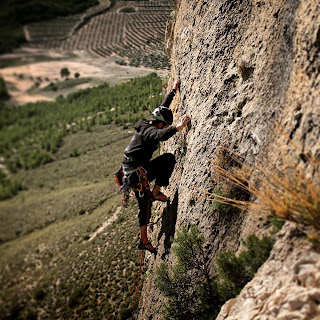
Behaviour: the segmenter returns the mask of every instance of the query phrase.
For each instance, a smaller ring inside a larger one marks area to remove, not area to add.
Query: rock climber
[[[156,254],[156,250],[148,239],[147,232],[147,226],[151,213],[151,201],[158,201],[165,202],[169,199],[161,192],[161,187],[169,185],[169,181],[175,165],[175,158],[173,154],[169,153],[165,153],[151,160],[153,153],[159,146],[159,142],[168,140],[176,133],[184,128],[191,119],[189,115],[183,115],[181,119],[176,125],[172,125],[173,121],[173,116],[170,105],[176,93],[180,86],[180,82],[176,80],[172,88],[163,101],[152,113],[154,118],[151,120],[139,120],[135,127],[135,133],[130,143],[125,150],[124,154],[123,167],[124,176],[128,179],[129,185],[134,186],[138,184],[141,173],[145,173],[148,182],[156,181],[152,191],[146,187],[140,192],[135,189],[135,195],[138,201],[138,221],[140,229],[140,242],[138,248],[147,250]]]

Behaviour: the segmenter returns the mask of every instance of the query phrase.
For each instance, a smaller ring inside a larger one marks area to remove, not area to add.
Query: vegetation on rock
[[[261,213],[265,213],[281,219],[292,221],[313,227],[317,230],[320,230],[320,186],[318,182],[320,175],[320,161],[310,152],[302,152],[299,147],[294,144],[285,132],[280,132],[287,145],[292,145],[303,161],[295,163],[288,163],[284,160],[282,164],[276,168],[266,168],[256,163],[247,163],[243,158],[236,154],[231,152],[230,155],[236,166],[226,169],[218,164],[214,168],[226,182],[239,188],[245,193],[252,195],[253,198],[249,200],[239,200],[226,196],[222,196],[216,193],[208,194],[208,199],[223,205],[229,205],[246,209],[254,209]],[[302,167],[307,162],[312,170],[312,176],[308,176]]]
[[[211,274],[209,270],[204,247],[204,237],[200,232],[197,227],[191,226],[189,230],[185,227],[175,236],[173,251],[177,260],[174,266],[170,267],[166,264],[162,264],[155,270],[155,279],[156,285],[162,294],[168,299],[163,309],[164,319],[215,319],[219,312],[222,305],[228,300],[238,295],[247,282],[251,280],[258,269],[267,259],[273,246],[274,240],[266,236],[261,239],[254,235],[250,235],[245,242],[246,250],[242,252],[237,257],[232,251],[222,252],[218,255],[217,261],[217,265],[215,274]]]

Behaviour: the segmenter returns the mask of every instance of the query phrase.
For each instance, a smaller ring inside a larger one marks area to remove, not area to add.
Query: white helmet
[[[168,108],[163,106],[158,106],[152,113],[153,115],[156,120],[161,121],[167,124],[171,125],[173,122],[173,115],[171,109]]]

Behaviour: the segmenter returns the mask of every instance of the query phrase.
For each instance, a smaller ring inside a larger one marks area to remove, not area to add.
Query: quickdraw
[[[147,177],[147,171],[141,166],[139,166],[137,170],[139,171],[139,187],[138,192],[139,190],[139,196],[142,197],[144,196],[143,189],[148,190],[150,189],[150,185],[148,180]]]

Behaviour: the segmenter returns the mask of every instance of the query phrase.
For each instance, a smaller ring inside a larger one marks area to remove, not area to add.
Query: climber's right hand
[[[188,123],[191,119],[192,118],[188,115],[183,115],[181,118],[180,122],[176,125],[176,129],[179,131],[183,129]]]
[[[180,81],[177,79],[176,79],[173,86],[173,89],[177,91],[179,89],[180,85]]]

